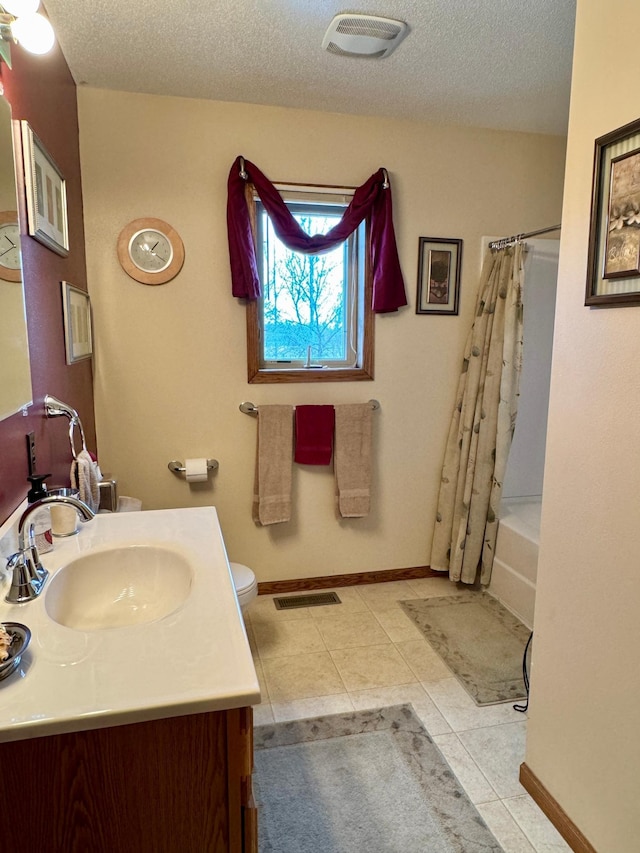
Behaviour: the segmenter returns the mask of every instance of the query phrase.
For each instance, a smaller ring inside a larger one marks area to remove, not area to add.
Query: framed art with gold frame
[[[88,293],[77,288],[67,282],[61,281],[62,291],[64,327],[65,337],[66,359],[67,364],[72,364],[78,361],[92,357],[93,351],[91,314],[90,299]]]
[[[59,255],[66,257],[69,253],[69,242],[67,208],[66,181],[56,164],[27,122],[22,120],[20,124],[23,152],[26,196],[29,234]]]

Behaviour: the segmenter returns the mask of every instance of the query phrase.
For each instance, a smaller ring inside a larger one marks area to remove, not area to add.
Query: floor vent
[[[276,609],[281,610],[304,607],[319,606],[335,604],[340,604],[341,602],[338,596],[335,592],[330,592],[326,593],[322,592],[281,598],[274,598]]]

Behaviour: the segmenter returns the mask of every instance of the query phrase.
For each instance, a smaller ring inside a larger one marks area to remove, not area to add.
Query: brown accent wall
[[[34,403],[27,418],[19,414],[0,422],[0,522],[6,519],[26,495],[28,487],[25,435],[34,430],[39,472],[52,474],[49,484],[68,484],[71,458],[67,418],[48,419],[44,416],[43,397],[48,393],[58,397],[78,410],[84,426],[89,449],[96,450],[91,359],[67,366],[65,359],[61,288],[60,281],[64,280],[83,290],[87,289],[76,92],[76,87],[62,53],[57,45],[47,57],[33,57],[15,45],[12,50],[13,70],[2,64],[0,76],[5,96],[11,105],[13,119],[26,119],[58,165],[67,182],[70,253],[67,258],[61,257],[27,235],[24,187],[19,188],[23,265]]]

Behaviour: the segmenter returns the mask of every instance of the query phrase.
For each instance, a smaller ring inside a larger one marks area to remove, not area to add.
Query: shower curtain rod
[[[561,230],[561,224],[552,226],[534,231],[503,238],[489,243],[489,249],[497,249],[504,248],[511,244],[524,239],[548,233]]]

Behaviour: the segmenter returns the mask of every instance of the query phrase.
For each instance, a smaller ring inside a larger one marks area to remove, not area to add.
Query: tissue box
[[[107,476],[99,482],[99,511],[106,511],[113,512],[117,511],[118,506],[117,485],[117,479],[112,479]]]

